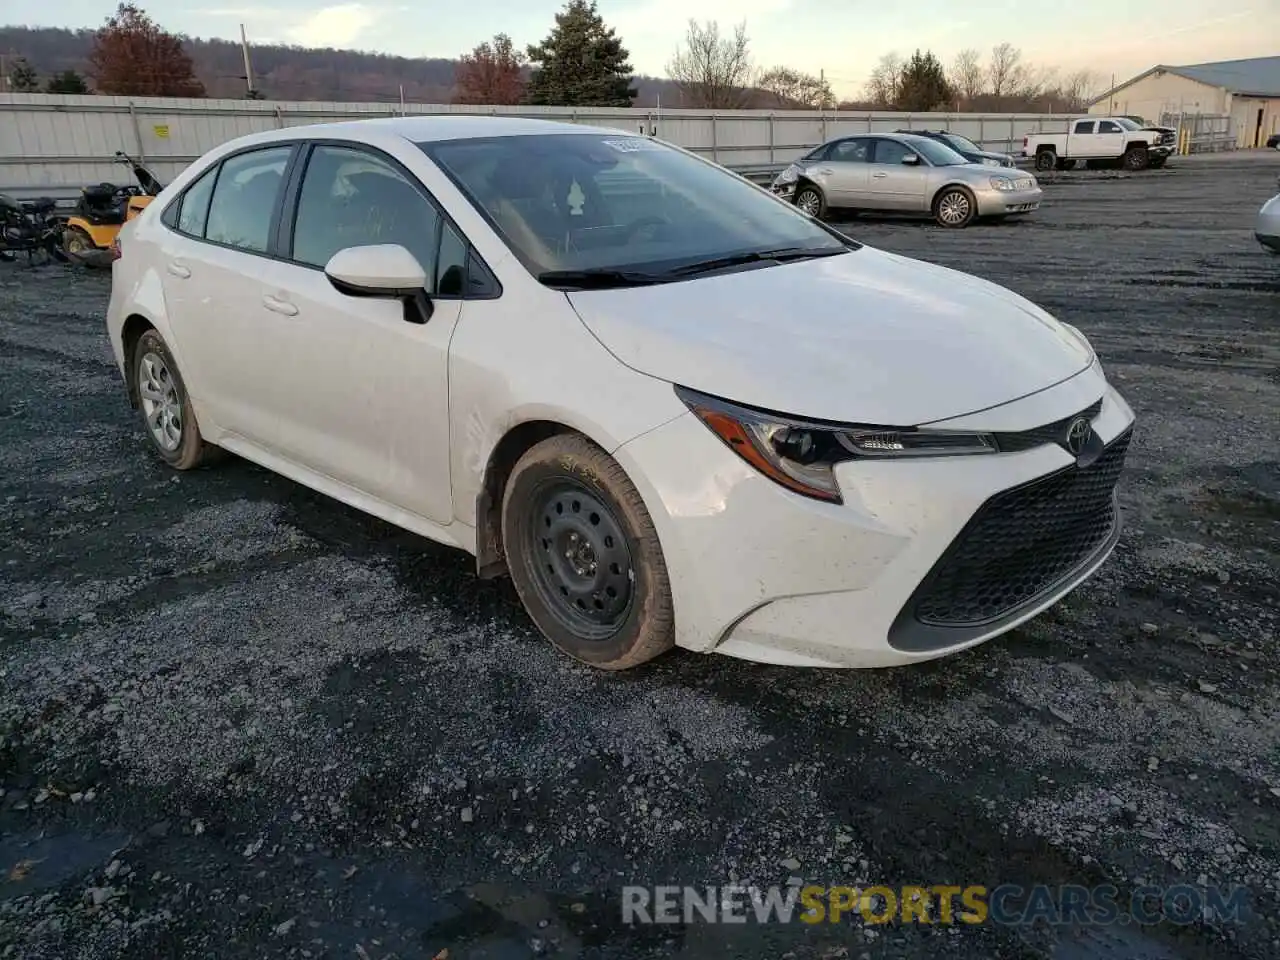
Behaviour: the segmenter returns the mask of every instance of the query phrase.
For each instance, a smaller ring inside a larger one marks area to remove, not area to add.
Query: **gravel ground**
[[[605,675],[566,661],[537,637],[505,585],[476,581],[466,556],[414,538],[238,460],[179,478],[150,457],[111,363],[102,324],[108,278],[67,268],[0,265],[0,958],[655,957],[1259,958],[1280,956],[1280,726],[1277,557],[1280,552],[1280,263],[1252,241],[1253,214],[1276,186],[1276,156],[1180,160],[1158,173],[1050,175],[1043,209],[1024,221],[951,232],[921,222],[854,221],[848,231],[874,245],[972,271],[1018,290],[1087,332],[1140,418],[1121,492],[1127,527],[1113,560],[1083,589],[1024,628],[957,658],[900,671],[806,673],[678,652],[626,675]],[[1116,884],[1122,902],[1142,883],[1247,885],[1252,911],[1246,923],[1057,928],[825,925],[623,927],[618,893],[623,883],[785,883],[793,877],[827,883]]]

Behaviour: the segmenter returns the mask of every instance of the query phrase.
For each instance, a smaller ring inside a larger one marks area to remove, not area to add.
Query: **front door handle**
[[[182,263],[178,261],[170,261],[167,266],[167,272],[177,278],[186,279],[191,276],[190,269]]]
[[[263,296],[263,305],[268,309],[286,316],[296,316],[299,312],[298,307],[290,302],[268,294]]]
[[[887,173],[883,172],[876,172],[871,175],[875,178],[883,178],[887,177]]]

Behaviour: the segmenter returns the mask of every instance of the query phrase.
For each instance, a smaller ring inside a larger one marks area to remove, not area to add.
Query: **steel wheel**
[[[816,218],[820,216],[822,211],[822,198],[818,191],[811,187],[805,187],[796,195],[795,206],[808,215]]]
[[[626,534],[612,510],[602,500],[574,479],[560,478],[542,485],[535,495],[535,509],[530,511],[529,544],[535,586],[544,605],[563,627],[584,640],[602,641],[612,637],[626,620],[632,604],[634,576],[632,558]]]
[[[938,200],[936,214],[938,222],[944,226],[951,227],[960,227],[966,225],[973,215],[973,203],[967,192],[957,189],[953,189],[945,192]]]
[[[147,426],[155,443],[166,452],[176,452],[182,443],[183,415],[183,401],[176,383],[164,359],[154,352],[144,352],[140,358],[138,373],[138,392]]]

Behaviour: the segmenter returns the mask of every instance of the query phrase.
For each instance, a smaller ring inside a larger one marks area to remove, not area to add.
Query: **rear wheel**
[[[622,670],[650,660],[674,646],[673,605],[668,575],[657,532],[637,490],[618,463],[583,436],[563,433],[536,444],[518,460],[507,483],[503,498],[502,537],[508,566],[519,596],[534,624],[562,652],[601,669]]]
[[[822,218],[826,212],[826,204],[822,192],[816,186],[809,184],[804,184],[796,192],[793,204],[803,212],[815,218]]]
[[[1056,152],[1050,148],[1043,148],[1038,150],[1035,156],[1035,169],[1043,172],[1051,170],[1055,167],[1057,160]]]
[[[1147,149],[1144,147],[1139,146],[1129,148],[1124,154],[1122,158],[1122,165],[1125,170],[1136,171],[1146,169],[1150,164],[1150,158]]]
[[[976,204],[971,193],[963,187],[947,187],[942,190],[934,200],[933,211],[936,222],[943,227],[954,228],[963,228],[973,221],[976,215]]]
[[[63,234],[63,248],[67,254],[79,256],[92,252],[96,248],[89,234],[79,227],[68,227]]]
[[[212,447],[204,442],[189,397],[175,361],[160,334],[153,329],[142,333],[134,352],[133,367],[139,407],[151,446],[167,464],[177,470],[190,470],[204,463]]]

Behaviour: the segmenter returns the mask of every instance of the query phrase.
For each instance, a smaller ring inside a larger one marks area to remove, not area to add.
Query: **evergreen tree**
[[[20,57],[15,59],[9,74],[9,83],[10,89],[16,92],[33,93],[39,90],[38,75],[25,58]]]
[[[631,87],[632,69],[628,61],[629,55],[612,28],[606,27],[598,11],[595,0],[568,0],[562,12],[556,14],[554,27],[544,43],[528,46],[528,57],[534,69],[525,97],[526,103],[538,105],[594,106],[630,107],[637,91]]]
[[[918,49],[903,67],[900,76],[896,107],[901,110],[914,111],[928,111],[953,100],[953,92],[940,62],[931,51],[922,55]]]
[[[76,71],[68,69],[53,75],[46,84],[46,92],[52,94],[73,94],[84,95],[90,92],[85,81]]]

